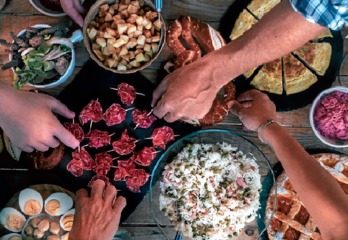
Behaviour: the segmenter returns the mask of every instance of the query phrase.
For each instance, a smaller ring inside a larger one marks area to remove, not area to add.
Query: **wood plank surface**
[[[5,6],[0,12],[0,37],[10,41],[9,31],[17,33],[28,26],[43,23],[51,24],[63,21],[69,19],[68,17],[55,18],[46,16],[37,11],[28,1],[12,0],[8,0]],[[182,15],[186,15],[196,17],[208,22],[215,28],[219,27],[220,20],[230,5],[237,0],[221,0],[199,1],[177,0],[167,0],[163,2],[163,16],[167,24],[172,20]],[[330,150],[338,150],[348,155],[348,149],[337,149],[326,146],[317,139],[310,127],[308,114],[311,104],[308,106],[288,112],[278,112],[277,117],[279,122],[286,127],[290,134],[294,137],[307,149],[315,149],[320,148]],[[149,200],[147,196],[130,217],[125,222],[121,227],[130,232],[134,239],[145,240],[149,239],[153,240],[165,238],[157,227],[151,213]],[[256,145],[264,154],[273,166],[278,160],[269,146],[260,142],[255,132],[248,132],[243,130],[239,121],[236,117],[229,115],[224,122],[213,127],[220,129],[227,129],[241,135]],[[46,91],[50,94],[56,95],[70,83],[89,59],[89,56],[82,42],[75,45],[76,57],[76,66],[73,74],[66,83],[58,87]],[[162,68],[163,64],[171,58],[171,54],[167,46],[165,46],[162,53],[150,67],[140,72],[152,82],[159,82],[158,75],[158,70]],[[348,40],[344,38],[343,63],[338,77],[334,84],[348,86]],[[257,226],[255,221],[248,225],[238,238],[243,240],[256,239],[258,235]],[[161,223],[166,222],[166,227],[162,229],[170,239],[174,239],[175,231],[173,226],[168,223],[165,218],[160,217]],[[0,71],[0,80],[5,81],[11,84],[13,76],[11,70]],[[8,61],[8,56],[4,51],[4,47],[0,45],[0,65]],[[153,194],[153,199],[158,199],[159,193],[159,189],[155,188]],[[348,28],[343,28],[341,32],[343,37],[348,36]],[[265,176],[269,171],[263,170],[261,175]],[[265,163],[261,163],[262,169],[267,169]]]

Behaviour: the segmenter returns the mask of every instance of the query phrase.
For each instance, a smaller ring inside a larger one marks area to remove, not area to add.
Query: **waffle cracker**
[[[278,240],[282,239],[293,240],[310,240],[314,239],[317,240],[322,239],[319,229],[293,188],[287,175],[284,172],[279,175],[276,182],[277,188],[277,207],[270,225],[267,230],[269,239],[273,240],[274,239]],[[337,180],[347,195],[348,193],[348,156],[328,153],[313,154],[312,156],[320,162],[320,164],[334,176]],[[270,192],[266,207],[266,217],[269,219],[273,211],[275,190],[273,186]]]

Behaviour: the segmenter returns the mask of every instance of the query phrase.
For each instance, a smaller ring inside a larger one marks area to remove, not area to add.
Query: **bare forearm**
[[[344,193],[335,179],[325,170],[320,165],[315,159],[310,156],[296,140],[289,135],[285,129],[276,124],[270,124],[262,133],[262,139],[269,143],[272,147],[283,166],[285,171],[289,177],[294,188],[317,223],[325,239],[344,239],[340,236],[346,236],[347,230],[344,226],[344,222],[348,221],[348,197]]]
[[[241,36],[224,47],[206,56],[209,62],[213,64],[219,78],[214,78],[215,81],[219,81],[214,85],[222,86],[232,79],[252,68],[280,57],[300,47],[313,38],[319,35],[325,28],[317,24],[312,23],[308,21],[301,15],[294,11],[292,7],[288,1],[282,1],[249,30]]]

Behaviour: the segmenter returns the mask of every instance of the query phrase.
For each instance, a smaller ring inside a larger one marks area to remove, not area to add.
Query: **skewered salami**
[[[135,168],[136,166],[134,162],[135,155],[132,156],[132,157],[126,160],[118,160],[118,165],[114,174],[114,180],[117,181],[124,181],[126,177],[130,176],[130,170],[136,169]]]
[[[157,153],[155,149],[156,148],[150,147],[144,147],[143,149],[136,153],[136,156],[134,160],[135,163],[141,166],[149,166],[154,158],[155,158]]]
[[[110,183],[109,178],[107,176],[101,175],[95,175],[95,177],[94,175],[88,184],[88,188],[89,187],[91,188],[94,182],[99,179],[105,182],[105,184],[107,187]]]
[[[111,138],[108,132],[104,131],[100,131],[100,130],[95,129],[86,134],[86,138],[88,138],[89,139],[88,146],[92,148],[98,148],[109,145],[110,143]]]
[[[103,118],[108,126],[111,126],[116,125],[121,123],[125,120],[126,116],[126,110],[123,108],[122,108],[120,104],[114,103],[104,112]]]
[[[100,121],[103,117],[103,110],[101,105],[99,101],[97,100],[92,100],[88,105],[83,108],[79,116],[79,119],[82,125],[83,125],[90,121],[95,122],[96,122]]]
[[[110,169],[112,164],[112,156],[109,154],[105,152],[103,152],[95,155],[95,165],[93,170],[95,171],[98,176],[106,176]]]
[[[83,148],[79,148],[81,149],[76,149],[72,154],[72,156],[73,160],[77,160],[82,162],[82,169],[85,170],[91,170],[93,168],[94,164],[94,162],[92,158],[88,152]]]
[[[151,174],[147,173],[144,169],[133,169],[129,171],[130,176],[126,177],[126,184],[129,190],[133,191],[134,192],[141,192],[140,189],[147,181],[150,175]]]
[[[114,174],[114,181],[124,181],[126,177],[130,176],[126,168],[121,167],[117,167]]]
[[[136,97],[136,89],[132,86],[126,83],[120,83],[117,87],[118,92],[117,93],[121,100],[124,104],[129,106],[129,105],[133,104],[134,101]]]
[[[166,148],[166,144],[170,141],[171,141],[175,140],[173,131],[170,127],[166,126],[165,126],[158,128],[154,129],[153,133],[152,134],[152,138],[153,146],[155,147],[159,147],[165,150]]]
[[[129,136],[128,133],[127,129],[125,129],[125,130],[122,134],[119,140],[112,142],[112,144],[114,151],[120,155],[127,155],[133,152],[136,146],[136,143],[138,141],[134,138]]]
[[[84,138],[84,132],[80,125],[77,123],[71,123],[65,122],[67,123],[64,123],[65,128],[74,135],[77,140],[81,143],[81,142]]]
[[[143,110],[135,109],[132,113],[133,118],[133,122],[136,124],[136,128],[149,128],[157,118],[147,110]]]
[[[67,165],[67,167],[66,167],[68,171],[76,177],[78,177],[82,175],[83,173],[83,165],[82,161],[74,159],[72,159]]]

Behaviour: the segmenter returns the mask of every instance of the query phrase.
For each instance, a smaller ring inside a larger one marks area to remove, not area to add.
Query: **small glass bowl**
[[[23,240],[28,238],[31,237],[34,239],[39,238],[43,240],[48,239],[49,236],[55,235],[57,239],[61,239],[62,234],[64,230],[61,227],[57,218],[55,218],[45,213],[41,213],[28,218],[23,227],[21,232]],[[51,224],[54,222],[59,230],[60,231],[56,234],[52,233]],[[44,220],[48,220],[48,225],[40,222],[44,221]],[[40,234],[40,237],[35,237],[34,238],[35,234]],[[39,221],[36,224],[35,221]],[[55,238],[51,238],[49,239],[53,239]],[[40,221],[39,220],[35,219],[40,219]]]

